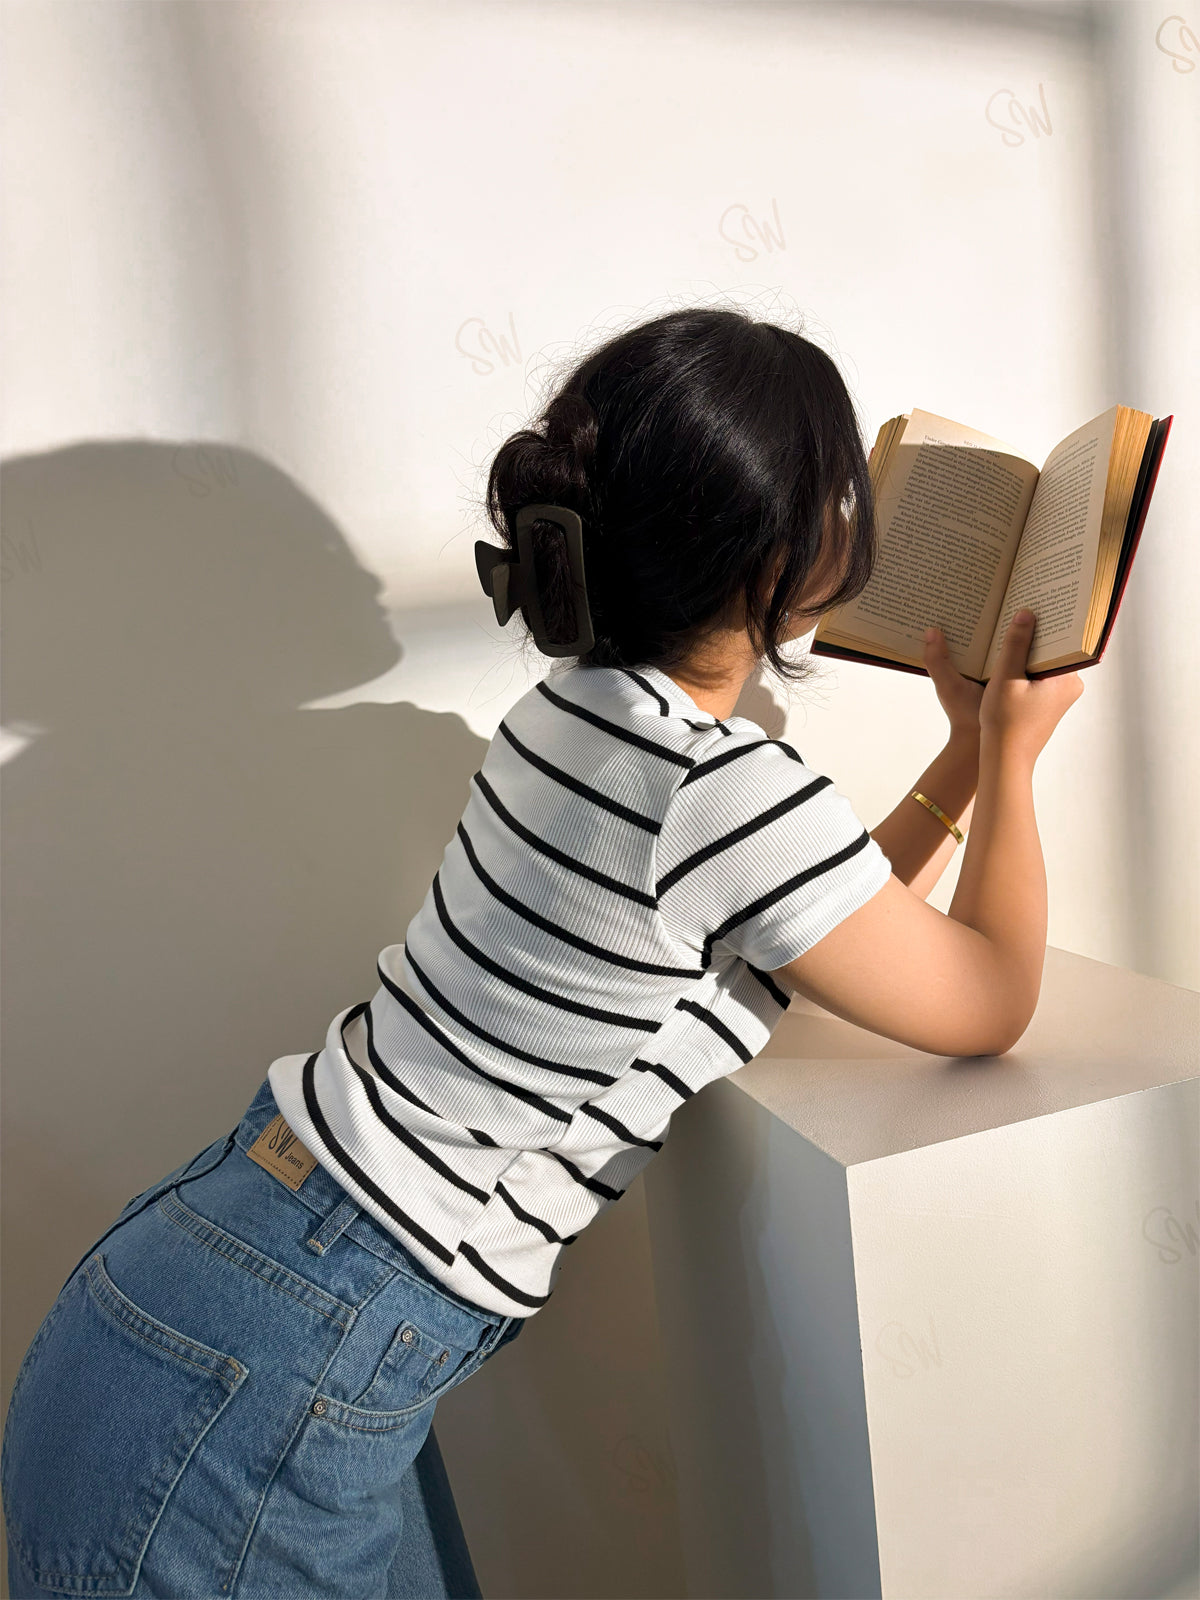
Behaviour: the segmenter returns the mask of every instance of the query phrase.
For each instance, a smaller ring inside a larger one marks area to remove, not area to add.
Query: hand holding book
[[[1035,616],[1030,610],[1022,608],[1012,618],[1000,643],[993,672],[982,695],[980,707],[981,740],[990,743],[1002,758],[1026,763],[1030,770],[1063,716],[1083,693],[1084,685],[1078,671],[1044,676],[1053,681],[1042,681],[1028,675],[1027,663],[1035,633]]]
[[[924,641],[926,667],[950,724],[950,739],[962,749],[979,742],[984,733],[1007,754],[1028,758],[1030,765],[1044,746],[1057,723],[1084,690],[1078,671],[1042,675],[1052,683],[1028,675],[1027,666],[1037,622],[1033,611],[1021,607],[1011,619],[997,655],[996,668],[985,687],[965,677],[954,664],[942,630],[931,626]]]
[[[925,666],[950,725],[950,737],[978,741],[980,728],[980,706],[984,686],[962,675],[952,660],[944,632],[935,625],[925,630],[924,655]]]

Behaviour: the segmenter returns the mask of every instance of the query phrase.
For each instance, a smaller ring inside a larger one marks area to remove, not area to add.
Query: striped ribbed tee
[[[660,669],[594,667],[557,663],[507,712],[471,781],[469,799],[429,890],[404,937],[378,954],[376,993],[333,1017],[322,1050],[272,1061],[268,1074],[278,1106],[297,1136],[357,1201],[454,1295],[505,1316],[530,1316],[547,1302],[560,1272],[562,1250],[619,1197],[663,1145],[673,1111],[704,1085],[738,1069],[763,1049],[790,998],[770,972],[804,952],[885,885],[891,866],[846,799],[787,744],[740,715],[717,721]]]

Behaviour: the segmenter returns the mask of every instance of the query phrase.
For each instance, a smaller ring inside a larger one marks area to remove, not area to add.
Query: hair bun
[[[597,416],[588,401],[579,392],[560,393],[549,405],[544,415],[546,442],[567,468],[567,477],[574,487],[586,493],[588,486],[588,474],[595,457],[599,429]]]

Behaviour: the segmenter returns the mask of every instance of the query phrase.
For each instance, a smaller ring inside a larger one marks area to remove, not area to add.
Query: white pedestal
[[[1039,1011],[1021,1043],[1005,1057],[946,1060],[895,1045],[796,1000],[763,1056],[682,1106],[645,1183],[688,1596],[964,1600],[972,1597],[1137,1600],[1189,1594],[1198,1560],[1197,1294],[1200,995],[1058,950],[1049,950]]]

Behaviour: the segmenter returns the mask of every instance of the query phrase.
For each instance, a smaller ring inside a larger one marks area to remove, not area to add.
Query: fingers
[[[931,626],[926,631],[924,638],[923,653],[927,670],[932,678],[945,669],[945,665],[949,662],[949,650],[945,637],[941,630],[935,626]]]
[[[1005,635],[997,661],[996,676],[1011,678],[1026,677],[1026,664],[1035,629],[1035,616],[1028,608],[1022,608],[1015,614]]]

